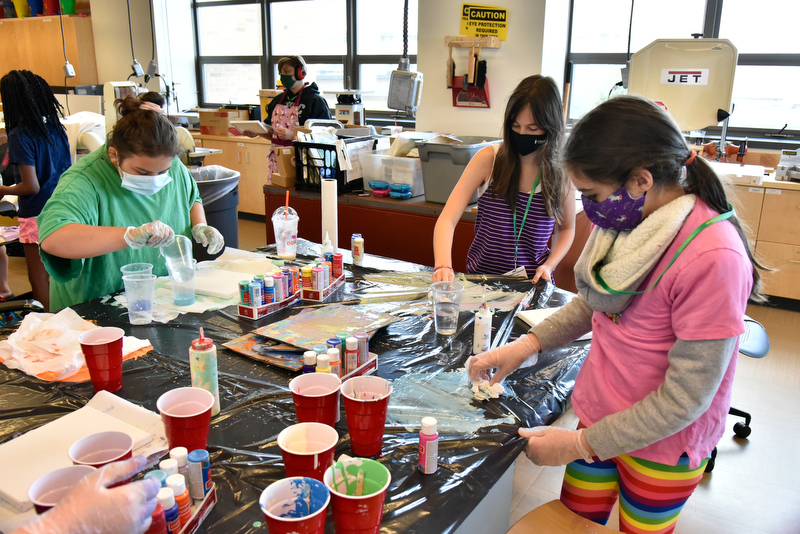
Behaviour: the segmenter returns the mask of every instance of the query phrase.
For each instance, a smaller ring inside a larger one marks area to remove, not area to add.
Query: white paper
[[[337,181],[332,179],[324,179],[321,185],[321,195],[322,225],[321,232],[322,240],[328,234],[335,252],[338,248],[338,190]]]

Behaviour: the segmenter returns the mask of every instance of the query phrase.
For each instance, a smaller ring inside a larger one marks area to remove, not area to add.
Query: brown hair
[[[503,128],[503,142],[495,159],[493,171],[493,195],[504,199],[512,209],[516,204],[521,172],[520,156],[510,143],[512,127],[518,115],[525,107],[529,105],[537,125],[547,133],[546,142],[537,150],[542,177],[541,183],[545,206],[548,214],[560,222],[562,214],[562,205],[567,183],[558,162],[558,157],[564,134],[564,121],[560,94],[553,78],[538,75],[532,75],[522,80],[511,95],[505,108]]]
[[[145,155],[149,157],[159,157],[163,156],[174,157],[180,153],[180,149],[175,128],[164,115],[154,111],[140,108],[143,101],[129,94],[124,98],[115,100],[115,106],[121,117],[110,134],[108,140],[108,146],[116,148],[120,161],[132,155]]]
[[[730,208],[723,181],[703,158],[695,157],[686,165],[692,153],[675,121],[660,107],[649,100],[634,96],[621,96],[604,102],[585,115],[574,127],[563,150],[563,166],[571,173],[579,173],[596,182],[622,186],[634,170],[644,168],[650,172],[657,187],[681,186],[689,193],[693,193],[717,213],[727,212]],[[761,271],[769,270],[756,259],[746,238],[741,221],[734,215],[728,219],[734,226],[742,240],[748,256],[753,266],[753,287],[750,298],[756,303],[767,300],[761,295]]]

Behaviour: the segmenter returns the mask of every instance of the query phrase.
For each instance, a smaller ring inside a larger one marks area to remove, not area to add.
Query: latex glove
[[[157,506],[156,497],[161,485],[153,477],[114,488],[108,488],[113,484],[131,477],[142,469],[146,463],[146,457],[137,456],[125,461],[112,463],[85,477],[66,495],[58,505],[11,534],[140,534],[146,531],[151,523],[151,515]]]
[[[205,246],[206,246],[208,254],[215,254],[222,250],[224,246],[224,239],[221,233],[216,229],[204,223],[198,223],[192,227],[192,236],[194,237],[195,241]]]
[[[137,227],[128,227],[124,235],[124,239],[129,246],[134,249],[138,249],[144,246],[152,247],[156,248],[170,244],[174,238],[174,231],[167,225],[160,221],[154,221]]]
[[[524,364],[531,365],[537,363],[539,349],[538,342],[532,334],[525,334],[512,343],[501,346],[468,359],[466,365],[467,373],[473,382],[485,380],[489,380],[491,386],[500,382],[509,374]],[[494,375],[491,370],[495,370]]]
[[[533,463],[542,466],[556,466],[565,465],[580,458],[592,464],[594,453],[583,435],[583,429],[571,430],[555,427],[550,427],[520,428],[518,432],[520,436],[528,439],[528,444],[526,448],[526,454]]]
[[[531,282],[535,284],[541,277],[548,281],[552,282],[552,273],[554,269],[546,264],[538,266]]]

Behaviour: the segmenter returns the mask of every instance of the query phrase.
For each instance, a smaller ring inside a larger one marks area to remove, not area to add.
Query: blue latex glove
[[[221,233],[216,229],[204,223],[199,223],[192,227],[192,236],[194,237],[195,241],[207,247],[207,252],[210,254],[215,254],[222,250],[224,246],[224,239]]]
[[[129,246],[134,249],[138,249],[145,246],[157,248],[171,243],[174,238],[174,231],[167,225],[160,221],[155,221],[136,227],[128,227],[124,235],[124,239]]]
[[[137,534],[145,532],[151,523],[151,515],[157,506],[156,497],[161,484],[152,477],[115,488],[108,488],[115,483],[130,478],[146,465],[146,457],[136,456],[129,460],[109,464],[82,479],[55,507],[43,514],[38,516],[29,524],[11,533],[14,534]]]

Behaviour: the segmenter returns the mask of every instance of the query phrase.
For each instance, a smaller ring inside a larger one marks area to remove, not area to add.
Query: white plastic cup
[[[297,213],[293,208],[282,206],[275,210],[271,218],[275,235],[277,252],[278,257],[285,260],[294,260],[296,256],[298,227],[299,217]]]

